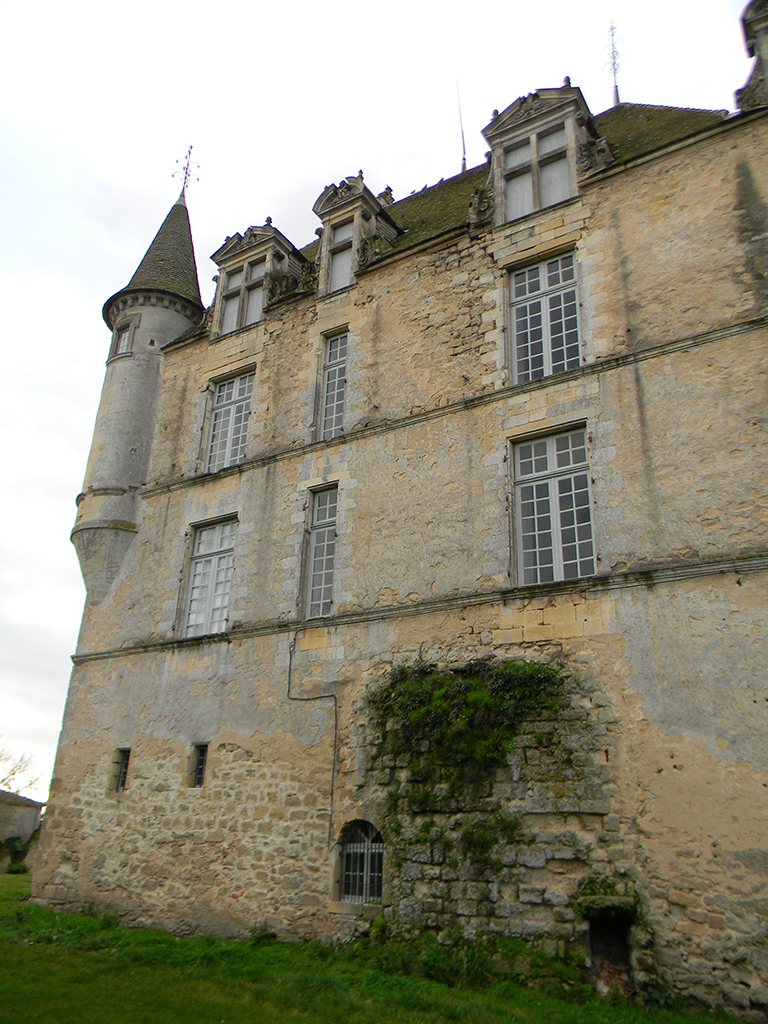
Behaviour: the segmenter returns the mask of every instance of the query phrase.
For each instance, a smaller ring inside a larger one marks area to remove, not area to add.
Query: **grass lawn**
[[[710,1024],[721,1017],[705,1012],[655,1010],[589,995],[577,984],[570,997],[496,980],[482,988],[456,987],[396,971],[406,964],[405,954],[384,944],[378,951],[328,948],[316,943],[283,944],[272,941],[220,940],[205,936],[178,938],[163,932],[118,927],[111,918],[62,914],[28,904],[29,876],[0,875],[0,1024],[215,1024],[283,1024],[305,1020],[320,1024],[443,1024],[447,1022],[502,1024]]]

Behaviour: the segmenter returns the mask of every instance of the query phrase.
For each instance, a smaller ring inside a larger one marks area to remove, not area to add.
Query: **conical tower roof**
[[[183,190],[177,202],[173,205],[127,286],[108,299],[103,308],[104,319],[111,328],[108,316],[108,309],[118,296],[128,292],[155,290],[171,294],[187,300],[202,308],[192,237],[184,192]]]

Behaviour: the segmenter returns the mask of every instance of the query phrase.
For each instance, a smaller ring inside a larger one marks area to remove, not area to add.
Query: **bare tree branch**
[[[0,750],[0,790],[4,790],[19,794],[25,789],[33,788],[40,778],[40,774],[32,775],[37,767],[34,757],[23,752],[17,756],[7,745],[1,745]]]

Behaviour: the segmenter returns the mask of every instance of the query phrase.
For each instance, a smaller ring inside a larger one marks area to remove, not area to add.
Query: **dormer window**
[[[494,111],[493,119],[482,132],[491,147],[491,170],[489,185],[492,191],[495,224],[499,226],[567,201],[578,195],[579,177],[597,166],[608,166],[613,158],[607,143],[600,138],[580,90],[571,86],[567,78],[560,89],[545,89],[517,99],[501,113]]]
[[[271,303],[296,293],[304,270],[309,266],[307,259],[287,238],[272,225],[271,218],[267,218],[263,227],[251,226],[242,234],[238,233],[227,238],[224,243],[211,257],[220,269],[220,276],[216,302],[216,334],[223,335],[255,324],[262,320]]]
[[[222,301],[219,333],[228,333],[241,327],[251,325],[261,319],[263,300],[263,287],[265,268],[265,260],[263,259],[226,272],[225,290]]]
[[[323,222],[318,258],[319,275],[318,290],[321,295],[334,293],[347,288],[355,282],[355,276],[364,264],[373,241],[382,246],[392,245],[401,231],[379,199],[364,185],[362,170],[358,175],[348,177],[339,184],[327,185],[313,206],[313,210]],[[381,194],[387,205],[391,203],[391,191]]]
[[[329,291],[333,292],[349,286],[352,282],[352,266],[354,222],[350,220],[332,229],[332,239],[330,251],[330,278]]]
[[[560,124],[511,145],[504,149],[505,209],[505,220],[510,221],[565,200],[570,197],[570,188],[565,125]]]

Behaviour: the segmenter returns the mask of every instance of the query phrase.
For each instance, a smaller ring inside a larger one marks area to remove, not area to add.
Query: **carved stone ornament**
[[[536,116],[545,107],[545,102],[538,93],[531,93],[519,99],[494,120],[503,125],[505,129],[517,123]],[[495,127],[494,121],[491,127]]]
[[[304,293],[313,293],[317,291],[318,281],[318,269],[316,261],[312,259],[308,259],[302,265],[298,279],[297,290]]]
[[[578,146],[577,169],[580,176],[605,169],[614,162],[614,157],[607,140],[603,138],[591,139],[586,142],[580,142]]]
[[[493,217],[494,207],[494,200],[493,189],[491,185],[476,188],[470,197],[468,218],[470,227],[478,227],[491,221]]]
[[[362,195],[365,188],[362,175],[350,176],[343,180],[338,185],[332,184],[327,186],[313,206],[313,212],[320,216],[351,199]]]
[[[385,255],[390,248],[386,240],[380,236],[372,236],[361,239],[358,249],[357,270],[363,270],[373,262]]]
[[[750,77],[745,86],[736,92],[736,99],[738,108],[743,111],[753,110],[768,105],[768,87],[763,74],[760,60],[758,60]]]
[[[267,305],[274,303],[286,297],[296,291],[297,285],[297,281],[295,277],[285,273],[272,271],[265,274],[264,278],[265,298]]]
[[[238,240],[233,239],[231,244],[227,252],[228,257],[236,253],[251,247],[272,237],[274,233],[270,226],[260,227],[254,226],[250,226]]]

